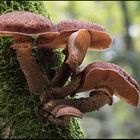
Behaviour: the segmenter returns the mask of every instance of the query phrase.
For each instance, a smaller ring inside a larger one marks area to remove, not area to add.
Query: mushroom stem
[[[73,80],[72,78],[72,80],[69,84],[64,87],[63,87],[58,88],[60,87],[56,88],[58,87],[54,88],[56,87],[52,88],[52,93],[54,98],[57,99],[64,98],[69,95],[73,95],[78,91],[78,87],[80,86],[81,79],[81,75],[77,75],[76,78],[75,76]]]
[[[59,69],[55,76],[52,80],[50,84],[51,87],[60,87],[64,86],[64,85],[68,79],[71,73],[71,70],[67,64],[62,64],[62,65]]]
[[[105,92],[100,92],[102,91],[98,92],[96,90],[96,93],[91,96],[86,98],[72,99],[64,99],[52,100],[42,106],[42,109],[45,114],[45,112],[49,113],[47,112],[52,112],[54,108],[60,105],[66,105],[71,106],[79,110],[83,113],[89,112],[93,111],[98,110],[106,104],[110,104],[109,105],[113,102],[112,101],[111,97],[106,94]]]
[[[43,90],[44,87],[47,86],[48,82],[48,78],[45,76],[43,74],[40,70],[38,64],[36,62],[35,58],[32,56],[31,51],[31,44],[29,43],[24,43],[26,44],[20,43],[21,47],[19,47],[19,43],[18,42],[18,46],[17,48],[16,46],[17,44],[14,44],[15,49],[16,47],[17,58],[17,59],[19,63],[22,71],[23,71],[27,81],[30,91],[34,93],[35,95],[39,95],[42,94]]]

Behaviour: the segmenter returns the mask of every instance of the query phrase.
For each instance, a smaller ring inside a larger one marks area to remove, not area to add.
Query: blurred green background
[[[43,1],[44,4],[48,11],[50,15],[51,20],[56,23],[62,20],[67,19],[78,19],[82,20],[89,21],[103,25],[107,30],[110,34],[112,36],[113,42],[110,49],[103,51],[96,51],[88,52],[84,61],[82,65],[86,65],[92,62],[99,61],[103,61],[112,62],[120,66],[124,69],[140,84],[140,1]],[[111,107],[107,105],[103,107],[99,112],[93,112],[85,114],[84,119],[80,120],[83,129],[86,134],[86,138],[140,138],[140,109],[131,106],[115,98],[115,103]],[[84,95],[84,93],[80,95]]]

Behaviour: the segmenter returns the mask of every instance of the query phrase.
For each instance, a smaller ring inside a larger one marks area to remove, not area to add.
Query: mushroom
[[[140,88],[137,82],[126,72],[123,69],[116,65],[111,63],[103,62],[95,62],[93,63],[88,65],[85,69],[82,74],[82,78],[78,93],[79,92],[81,92],[93,90],[98,91],[102,91],[106,92],[109,96],[115,95],[122,99],[128,103],[134,106],[139,106],[140,94]]]
[[[134,79],[130,77],[130,75],[121,68],[118,66],[114,64],[105,62],[95,62],[91,64],[90,64],[79,74],[75,76],[69,84],[64,87],[60,88],[52,88],[51,91],[52,95],[54,96],[56,100],[51,100],[47,103],[44,103],[42,108],[44,112],[49,112],[53,115],[47,119],[56,124],[61,124],[59,125],[66,124],[70,120],[70,116],[82,117],[82,113],[90,112],[93,111],[97,110],[106,104],[112,105],[113,101],[112,96],[115,95],[127,102],[127,103],[137,107],[139,107],[140,93],[140,88],[138,84]],[[86,91],[90,91],[90,93],[89,97],[85,98],[73,99],[64,99],[65,97],[69,95],[73,95],[73,93],[78,93],[83,92]],[[67,108],[71,108],[72,106],[72,110],[67,109]]]
[[[112,40],[109,35],[105,29],[105,28],[100,25],[98,25],[94,23],[84,21],[76,20],[64,20],[53,26],[53,31],[56,31],[60,33],[55,39],[56,40],[50,41],[44,38],[46,37],[42,35],[37,39],[36,44],[39,48],[45,48],[46,46],[46,45],[50,47],[48,48],[65,48],[68,41],[70,35],[75,32],[81,29],[85,29],[89,30],[89,31],[91,35],[91,44],[90,48],[94,50],[101,50],[109,48],[112,41]]]
[[[65,105],[60,105],[55,108],[54,109],[51,113],[57,118],[61,116],[67,116],[65,115],[71,116],[75,116],[81,118],[82,118],[83,114],[77,109],[71,106]]]
[[[109,105],[112,103],[112,99],[105,92],[101,91],[97,91],[91,96],[86,98],[72,99],[63,99],[51,100],[47,103],[43,104],[41,112],[43,112],[43,116],[46,118],[47,117],[51,122],[55,124],[60,125],[68,124],[70,120],[71,116],[82,118],[83,117],[83,113],[85,113],[98,110],[106,104],[110,104]]]
[[[63,86],[66,81],[71,73],[72,72],[76,73],[74,74],[80,73],[78,72],[82,70],[77,67],[81,64],[84,58],[87,51],[87,49],[94,50],[103,50],[109,48],[111,44],[112,40],[108,33],[106,31],[102,26],[92,23],[84,21],[72,20],[65,20],[53,26],[53,31],[57,31],[60,33],[56,38],[52,40],[50,38],[50,40],[43,35],[39,36],[36,42],[36,46],[38,46],[38,48],[44,48],[48,47],[54,49],[60,48],[64,48],[64,51],[63,51],[66,56],[64,63],[62,66],[63,67],[59,69],[56,75],[51,82],[51,84],[50,85],[58,87]],[[62,84],[57,84],[60,82],[58,81],[63,81]],[[66,80],[61,80],[64,79]],[[65,74],[65,78],[64,76]]]
[[[119,96],[117,97],[121,98],[128,103],[134,106],[137,106],[138,108],[139,104],[140,88],[137,82],[126,72],[120,67],[114,64],[105,62],[96,62],[89,64],[82,72],[75,76],[74,77],[69,84],[64,87],[59,88],[55,87],[51,89],[51,91],[56,100],[57,99],[64,98],[69,95],[71,96],[75,95],[75,93],[85,92],[86,91],[90,91],[90,96],[91,96],[96,92],[104,92],[109,95],[108,96],[112,97],[114,95]]]
[[[16,49],[17,57],[17,59],[20,65],[22,71],[23,71],[29,86],[29,88],[34,94],[39,95],[43,92],[43,88],[48,84],[48,80],[47,76],[44,76],[42,72],[40,70],[37,64],[35,59],[32,55],[31,53],[32,45],[33,45],[31,40],[30,37],[33,36],[37,36],[44,35],[49,37],[47,38],[52,38],[57,36],[60,33],[56,32],[52,32],[52,22],[47,18],[43,16],[30,12],[20,11],[15,11],[17,12],[12,12],[1,15],[0,16],[0,35],[3,36],[12,36],[14,44],[11,47],[15,49]]]
[[[60,125],[62,121],[66,124],[68,124],[70,120],[70,118],[74,116],[75,117],[83,118],[83,113],[78,109],[72,106],[68,105],[60,105],[62,104],[59,105],[53,109],[53,111],[51,113],[54,118],[52,119],[56,120],[55,119],[59,120],[56,122],[61,122],[59,123]]]
[[[79,66],[81,64],[84,58],[88,48],[91,50],[103,50],[109,48],[112,41],[111,37],[109,35],[102,26],[92,23],[84,21],[72,20],[65,20],[55,25],[53,30],[56,31],[60,32],[60,36],[59,34],[53,41],[49,41],[43,36],[41,36],[37,39],[36,44],[39,48],[43,48],[47,46],[49,46],[49,48],[65,48],[66,56],[67,58],[66,63],[68,64],[72,71],[76,71],[78,65]]]
[[[79,112],[81,111],[72,106],[66,105],[60,105],[62,104],[59,105],[56,107],[48,114],[46,113],[42,115],[45,117],[47,117],[47,119],[56,125],[65,125],[69,123],[70,122],[70,118],[74,116],[75,117],[83,118],[81,117],[83,117],[83,113]]]
[[[44,117],[46,117],[52,122],[56,124],[65,124],[69,122],[71,116],[82,118],[83,113],[89,112],[98,109],[106,104],[112,105],[112,96],[115,95],[121,98],[130,104],[134,106],[138,106],[139,104],[140,89],[137,82],[132,78],[121,68],[117,65],[105,62],[97,62],[90,64],[85,68],[79,72],[79,67],[83,60],[85,56],[88,49],[95,50],[103,50],[109,48],[112,40],[108,33],[106,32],[104,28],[100,26],[95,24],[82,21],[78,21],[74,20],[63,21],[55,25],[47,18],[30,12],[21,11],[19,12],[13,12],[1,15],[0,18],[0,35],[5,36],[12,36],[14,42],[11,48],[16,49],[17,59],[24,74],[26,78],[30,90],[36,95],[40,95],[40,101],[41,103],[40,110]],[[63,52],[66,56],[64,62],[50,83],[47,76],[42,73],[35,59],[32,55],[32,49],[33,43],[30,37],[33,36],[37,36],[38,38],[35,43],[38,48],[46,48],[52,50],[58,48],[64,48]],[[86,98],[72,99],[63,99],[67,96],[70,95],[70,96],[82,91],[90,91],[90,96]],[[65,83],[71,74],[72,72],[71,81],[68,85],[64,86]],[[47,89],[43,89],[46,87],[47,85]]]

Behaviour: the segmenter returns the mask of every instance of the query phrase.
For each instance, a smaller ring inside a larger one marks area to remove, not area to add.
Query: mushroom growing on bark
[[[105,62],[96,62],[89,64],[79,75],[75,76],[75,77],[69,84],[62,88],[52,88],[52,92],[53,92],[55,98],[60,99],[58,98],[63,98],[74,93],[84,92],[87,91],[91,91],[91,93],[90,95],[92,96],[94,92],[99,91],[105,92],[108,96],[113,97],[111,96],[115,95],[121,98],[128,103],[134,106],[137,106],[138,108],[140,97],[140,88],[137,82],[124,70],[120,67],[114,64]]]
[[[42,109],[43,115],[43,116],[47,118],[52,122],[58,125],[66,124],[69,123],[71,115],[72,116],[73,116],[81,118],[83,117],[83,113],[85,113],[98,110],[106,104],[112,105],[112,98],[105,93],[106,92],[101,91],[97,91],[90,97],[85,98],[71,99],[63,99],[51,100],[43,105]]]
[[[0,35],[5,36],[12,36],[14,43],[11,47],[16,49],[17,57],[22,71],[23,71],[30,89],[34,94],[39,95],[40,101],[40,113],[46,118],[52,122],[60,125],[69,123],[71,116],[82,118],[83,114],[84,113],[93,111],[98,110],[106,104],[112,105],[113,101],[111,96],[115,95],[121,98],[128,103],[134,106],[139,106],[140,89],[137,82],[132,78],[121,68],[117,65],[105,62],[95,62],[89,65],[82,70],[79,69],[88,49],[95,50],[103,50],[109,48],[112,40],[108,33],[106,32],[104,28],[98,25],[91,23],[82,21],[78,21],[74,20],[63,21],[57,24],[53,24],[49,19],[40,15],[29,12],[21,11],[13,12],[1,15],[0,18]],[[33,44],[30,38],[32,36],[38,37],[35,43],[38,48],[41,49],[45,48],[51,50],[59,48],[64,48],[63,52],[66,56],[64,62],[55,75],[51,81],[49,81],[47,76],[42,73],[35,59],[32,55],[32,48]],[[79,92],[83,92],[85,91],[90,91],[90,95],[86,98],[72,99],[66,99],[67,96],[72,96]],[[66,85],[65,84],[69,77],[71,77],[71,81]]]
[[[48,80],[47,76],[43,75],[38,66],[35,59],[32,55],[31,53],[32,45],[33,45],[31,39],[28,37],[35,36],[39,36],[43,34],[49,37],[56,36],[58,35],[58,32],[52,32],[52,22],[47,18],[43,16],[30,12],[20,11],[15,11],[17,12],[12,12],[4,14],[0,16],[0,35],[5,36],[12,36],[14,44],[11,47],[15,49],[16,49],[17,57],[17,59],[20,65],[22,71],[23,71],[29,86],[29,88],[33,93],[37,95],[41,94],[41,93],[48,82]]]
[[[139,105],[140,95],[140,88],[137,82],[125,71],[120,67],[114,64],[105,62],[95,62],[91,64],[90,64],[84,69],[82,73],[75,77],[72,81],[72,82],[67,85],[62,89],[58,88],[53,88],[52,90],[54,94],[55,98],[63,98],[67,96],[67,95],[71,95],[73,92],[78,93],[80,92],[91,91],[91,94],[89,95],[93,95],[93,93],[97,91],[102,91],[107,93],[110,97],[114,95],[115,95],[121,98],[131,105],[137,106]],[[61,96],[60,94],[61,91]]]
[[[127,102],[127,103],[137,107],[139,107],[140,93],[140,88],[137,82],[126,72],[120,67],[114,64],[105,62],[95,62],[93,63],[88,65],[83,71],[83,72],[76,76],[76,78],[68,85],[62,88],[54,88],[53,87],[52,92],[54,96],[58,100],[49,101],[48,103],[44,104],[44,110],[50,110],[52,116],[51,117],[52,121],[54,121],[58,124],[66,123],[70,122],[67,116],[70,112],[71,113],[72,116],[76,116],[80,118],[82,117],[82,113],[90,112],[96,110],[97,110],[106,104],[112,105],[113,101],[111,96],[115,95]],[[73,99],[60,99],[72,94],[75,93],[85,92],[86,91],[90,91],[89,97],[85,98]],[[67,108],[71,108],[72,107],[71,111],[66,110],[63,106],[67,106]],[[65,116],[65,118],[61,118],[63,116]],[[58,111],[61,110],[61,113]],[[58,119],[58,116],[61,117]]]
[[[139,106],[140,94],[140,88],[138,84],[134,79],[130,77],[131,76],[120,67],[114,64],[109,63],[105,62],[96,62],[87,66],[83,72],[82,79],[82,81],[79,92],[87,91],[95,89],[94,90],[104,91],[111,96],[114,95],[115,95],[121,98],[127,102],[128,103],[134,106]]]

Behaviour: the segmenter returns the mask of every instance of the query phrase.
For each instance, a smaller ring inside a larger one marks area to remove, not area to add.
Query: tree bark
[[[71,119],[71,123],[69,125],[61,126],[57,126],[51,123],[46,120],[43,120],[38,110],[39,101],[39,97],[35,96],[30,93],[23,73],[20,68],[19,64],[16,58],[16,54],[15,50],[10,49],[9,45],[10,46],[12,42],[10,38],[6,37],[1,37],[0,40],[0,138],[15,139],[26,139],[30,138],[41,139],[45,138],[54,139],[79,139],[84,137],[78,122],[77,119]],[[0,1],[0,14],[17,10],[31,11],[37,13],[47,16],[47,11],[43,7],[42,2],[30,1],[12,1],[6,0],[8,1]],[[37,57],[37,49],[34,54],[40,66],[42,64]]]

